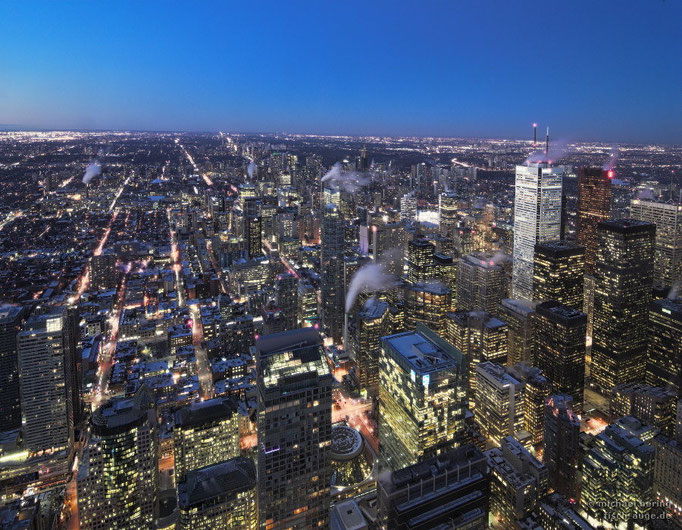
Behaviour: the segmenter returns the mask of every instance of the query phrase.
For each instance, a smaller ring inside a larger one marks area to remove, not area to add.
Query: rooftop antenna
[[[546,132],[546,140],[545,149],[545,153],[547,156],[549,149],[549,127],[547,127]]]
[[[537,142],[537,123],[533,123],[533,146],[535,149]]]

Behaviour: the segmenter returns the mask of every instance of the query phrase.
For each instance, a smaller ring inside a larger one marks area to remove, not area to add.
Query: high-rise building
[[[178,483],[177,490],[179,518],[177,527],[182,530],[255,530],[258,526],[257,484],[256,469],[252,459],[243,457],[237,457],[188,472],[185,478]]]
[[[638,383],[625,383],[614,387],[611,391],[610,408],[610,417],[615,419],[625,416],[633,416],[644,423],[659,428],[666,436],[674,436],[676,416],[677,394],[673,389],[656,387]]]
[[[661,202],[638,199],[632,199],[630,206],[631,218],[651,223],[656,224],[656,231],[654,261],[654,283],[658,285],[666,285],[671,286],[682,280],[682,204],[675,202]]]
[[[402,196],[400,202],[400,221],[413,221],[416,219],[417,211],[417,199],[413,191],[407,194]]]
[[[553,300],[575,309],[582,310],[584,303],[584,248],[568,241],[550,241],[537,244],[535,248],[534,269],[534,301],[539,303]]]
[[[310,282],[302,280],[298,282],[297,298],[298,320],[299,325],[311,325],[319,320],[318,299],[317,292]]]
[[[508,363],[513,364],[524,362],[530,364],[535,364],[535,341],[533,331],[533,317],[535,304],[526,300],[503,299],[497,311],[499,318],[506,323],[508,328]]]
[[[649,309],[649,341],[647,353],[646,381],[649,385],[669,388],[679,395],[682,395],[682,297],[674,299],[668,298],[653,301]]]
[[[262,224],[260,216],[252,215],[247,215],[244,219],[245,226],[244,230],[248,257],[252,259],[263,256],[262,243]]]
[[[586,333],[586,315],[580,311],[553,301],[537,304],[534,319],[534,326],[536,341],[536,352],[537,364],[549,382],[551,394],[569,394],[573,399],[573,408],[578,413],[582,413],[585,373]]]
[[[298,319],[298,279],[294,274],[286,272],[278,275],[275,280],[276,305],[280,309],[284,323],[285,330],[293,329],[297,327]]]
[[[179,409],[175,414],[175,423],[173,431],[175,467],[175,474],[178,480],[183,479],[188,472],[227,460],[240,455],[239,438],[239,417],[236,404],[231,398],[215,398],[205,401],[192,403]]]
[[[20,330],[26,317],[27,310],[21,306],[1,306],[0,311],[0,432],[21,428],[21,412],[18,359],[17,354],[17,334]]]
[[[550,390],[549,382],[540,369],[525,363],[519,363],[509,366],[508,371],[514,378],[524,384],[525,407],[524,422],[524,428],[530,435],[530,440],[531,444],[539,444],[543,441],[545,404],[546,400],[549,396]]]
[[[257,364],[258,422],[258,497],[260,527],[271,529],[325,527],[328,523],[331,468],[330,456],[331,436],[332,375],[326,361],[320,334],[313,328],[303,328],[258,338],[253,349]]]
[[[382,260],[388,273],[398,276],[402,276],[403,272],[403,263],[401,259],[390,259],[393,251],[397,255],[405,251],[407,240],[407,236],[404,223],[400,222],[389,222],[377,219],[373,222],[366,225],[360,225],[360,247],[362,252],[367,254],[375,261]]]
[[[321,254],[320,252],[322,316],[324,328],[335,343],[340,344],[344,335],[344,289],[343,285],[344,241],[344,221],[337,206],[327,204],[323,212]]]
[[[682,480],[680,476],[682,468],[682,441],[669,438],[663,435],[658,435],[651,441],[656,453],[654,467],[653,490],[654,500],[660,504],[668,519],[674,522],[678,528],[682,526],[682,512],[680,508],[682,504]],[[664,518],[659,515],[659,520]]]
[[[129,529],[154,528],[154,511],[157,498],[158,485],[156,412],[153,407],[154,399],[152,392],[144,384],[132,398],[113,398],[98,408],[91,417],[91,435],[84,452],[77,479],[78,497],[78,510],[81,528],[89,530],[104,530],[112,528]]]
[[[521,431],[524,431],[525,394],[524,385],[505,370],[503,366],[490,362],[483,362],[477,366],[476,401],[475,417],[484,435],[491,439],[498,445],[505,436],[523,437]]]
[[[622,219],[602,222],[598,226],[598,246],[595,273],[594,315],[591,372],[593,381],[602,392],[608,392],[612,387],[622,383],[641,380],[644,375],[647,340],[647,324],[652,288],[654,238],[656,229],[655,225],[641,221]]]
[[[474,253],[462,257],[459,262],[458,271],[456,306],[458,310],[481,310],[495,313],[501,301],[506,296],[505,277],[504,269],[498,262],[496,256],[490,253]]]
[[[418,323],[422,323],[437,332],[442,332],[445,326],[444,317],[452,308],[452,295],[450,289],[441,284],[440,283],[426,283],[406,284],[405,289],[406,325],[408,329],[415,329]]]
[[[360,389],[366,391],[369,395],[376,396],[378,392],[379,380],[379,361],[381,353],[381,337],[389,335],[391,331],[389,308],[389,303],[376,299],[369,299],[363,308],[357,312],[349,332],[351,352],[355,362],[355,378]]]
[[[435,275],[434,262],[435,245],[426,239],[420,238],[412,239],[408,244],[407,263],[407,278],[410,283],[423,283],[432,279]]]
[[[514,245],[512,281],[512,298],[533,300],[534,256],[535,244],[560,239],[561,231],[562,187],[562,171],[545,163],[516,166],[514,213]]]
[[[507,329],[506,324],[488,313],[483,311],[457,311],[446,315],[445,319],[446,327],[446,337],[454,346],[460,350],[467,360],[468,367],[467,382],[467,391],[470,407],[474,407],[475,401],[476,377],[476,367],[482,362],[489,361],[505,365],[507,361]]]
[[[382,337],[382,353],[379,366],[379,432],[380,462],[383,469],[396,470],[451,449],[459,444],[464,430],[465,400],[464,378],[465,362],[463,355],[453,346],[422,324],[418,324],[416,331]]]
[[[547,467],[549,474],[549,486],[556,491],[569,498],[577,499],[579,495],[578,471],[580,464],[579,442],[580,438],[580,421],[572,406],[572,397],[560,394],[548,397],[544,409],[544,443],[543,462]]]
[[[546,466],[542,463],[515,439],[509,435],[502,439],[500,448],[493,448],[485,452],[491,472],[490,497],[490,510],[498,523],[507,528],[512,528],[517,520],[528,516],[534,509],[539,499],[547,493],[548,481],[548,472]]]
[[[609,525],[626,524],[644,520],[651,512],[653,505],[652,498],[655,449],[649,444],[656,431],[644,426],[633,417],[625,417],[610,425],[593,439],[591,446],[583,459],[582,470],[582,478],[581,505],[589,516],[599,521],[608,521]],[[613,501],[618,502],[617,510],[613,510]]]
[[[613,172],[599,168],[580,167],[578,171],[578,196],[577,219],[577,236],[578,244],[585,247],[585,266],[587,274],[592,274],[594,270],[598,245],[597,238],[597,226],[600,222],[608,220],[610,216],[612,195],[611,186],[611,180],[614,174]]]
[[[417,529],[464,528],[475,530],[484,530],[488,525],[490,474],[486,458],[480,450],[473,446],[467,445],[381,476],[378,482],[378,510],[379,528],[401,530]]]
[[[90,263],[91,284],[92,288],[103,290],[116,288],[116,269],[117,257],[111,249],[105,249],[101,254],[93,256]]]
[[[458,221],[457,216],[457,199],[456,194],[449,192],[444,192],[439,195],[439,226],[441,234],[447,237],[451,237],[457,226]]]

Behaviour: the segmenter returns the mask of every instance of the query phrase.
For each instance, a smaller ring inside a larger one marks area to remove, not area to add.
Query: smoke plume
[[[88,164],[86,168],[85,173],[83,177],[82,182],[87,185],[93,178],[101,174],[101,166],[99,162],[95,160]]]
[[[619,157],[619,149],[617,145],[611,145],[611,151],[609,157],[602,167],[603,170],[608,171],[613,170]]]
[[[322,182],[326,182],[332,187],[336,189],[341,189],[351,193],[356,191],[360,188],[369,184],[372,179],[372,174],[348,170],[344,170],[341,163],[337,162],[332,167],[321,179]]]
[[[397,276],[387,273],[387,261],[382,261],[374,263],[369,263],[360,268],[353,277],[348,288],[345,309],[346,313],[350,312],[357,297],[360,292],[371,292],[389,289],[396,287],[399,283]]]

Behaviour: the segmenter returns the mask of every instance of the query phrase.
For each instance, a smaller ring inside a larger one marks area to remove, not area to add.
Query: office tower
[[[324,328],[335,343],[340,344],[344,334],[344,296],[343,279],[344,245],[344,223],[338,207],[327,203],[323,213],[322,236],[320,256],[322,316]]]
[[[537,364],[549,382],[551,394],[569,394],[573,399],[573,408],[578,414],[582,413],[585,372],[586,332],[586,315],[582,312],[554,301],[549,301],[537,305],[534,317],[534,326],[536,341],[536,352]]]
[[[91,417],[91,435],[84,452],[78,475],[78,511],[82,529],[95,530],[114,528],[127,529],[154,528],[154,509],[157,497],[158,484],[156,412],[153,407],[154,398],[150,389],[143,385],[132,397],[124,398],[120,397],[112,398],[96,410]]]
[[[393,223],[382,220],[376,220],[369,224],[360,225],[360,246],[361,252],[365,253],[371,257],[374,261],[382,260],[386,268],[388,273],[398,276],[402,276],[403,272],[403,264],[402,259],[396,258],[403,253],[406,246],[407,238],[407,234],[403,223]],[[395,255],[396,259],[390,259],[394,257]]]
[[[412,240],[408,243],[407,264],[407,278],[410,283],[423,283],[432,279],[435,273],[434,266],[434,261],[435,245],[425,239],[417,238]]]
[[[444,331],[444,317],[452,308],[452,295],[450,289],[438,283],[417,283],[415,284],[406,284],[405,291],[406,325],[408,329],[415,329],[418,323],[422,323],[437,332]]]
[[[244,220],[245,226],[244,230],[248,257],[252,259],[263,256],[262,243],[262,226],[261,217],[257,216],[245,216]]]
[[[649,443],[654,433],[632,417],[625,417],[610,425],[593,439],[591,447],[583,458],[582,475],[581,505],[588,515],[599,521],[609,518],[608,523],[614,525],[632,523],[643,520],[651,513],[655,450]],[[617,510],[613,510],[613,501],[618,501]]]
[[[258,441],[259,519],[261,527],[276,529],[293,528],[310,528],[327,525],[330,500],[330,486],[331,466],[330,461],[332,388],[333,378],[326,361],[320,334],[313,328],[304,328],[258,338],[252,350],[256,358],[257,368],[258,419],[257,424]]]
[[[525,363],[520,363],[509,366],[508,371],[514,378],[524,384],[525,405],[524,428],[530,435],[530,442],[537,445],[543,441],[544,425],[545,404],[550,392],[550,387],[549,382],[540,369]]]
[[[682,296],[675,299],[669,298],[653,301],[649,309],[649,341],[646,359],[647,363],[646,370],[646,380],[649,385],[670,388],[679,395],[682,395]]]
[[[651,298],[655,225],[642,221],[619,219],[600,223],[598,227],[598,246],[595,273],[594,315],[591,372],[593,381],[602,392],[608,392],[613,386],[623,383],[640,380],[644,377],[647,343],[647,321]]]
[[[456,304],[458,310],[481,310],[493,313],[497,311],[498,306],[506,293],[504,268],[498,263],[496,256],[490,253],[473,253],[459,259]]]
[[[456,293],[457,286],[458,268],[459,260],[454,259],[451,255],[445,255],[437,252],[434,256],[434,269],[435,279],[450,289],[452,293]]]
[[[373,396],[377,396],[379,381],[379,360],[381,353],[381,337],[389,335],[391,331],[389,308],[389,303],[372,298],[371,297],[361,310],[356,313],[352,327],[349,333],[351,340],[351,353],[355,362],[355,377],[358,387]]]
[[[631,218],[655,224],[656,228],[654,263],[654,284],[659,285],[671,286],[682,280],[682,204],[675,202],[660,202],[638,199],[632,199],[630,206]]]
[[[475,406],[476,368],[481,362],[489,361],[504,365],[507,360],[507,329],[506,324],[488,313],[481,311],[457,311],[446,315],[445,319],[446,329],[446,337],[454,346],[460,350],[467,360],[468,367],[467,380],[467,391],[470,407]]]
[[[80,332],[80,314],[78,308],[70,307],[63,311],[63,324],[62,341],[64,350],[65,374],[65,388],[67,396],[67,415],[70,433],[74,433],[77,426],[83,418],[83,406],[81,392],[81,382],[80,369],[81,363],[80,352],[78,348],[81,339]]]
[[[562,194],[562,174],[560,170],[544,163],[516,166],[514,210],[514,245],[512,281],[512,298],[533,300],[534,257],[535,244],[560,239]]]
[[[490,510],[498,523],[508,528],[512,528],[517,520],[529,516],[539,499],[547,493],[548,481],[548,471],[545,465],[539,461],[524,447],[517,440],[510,436],[506,436],[502,439],[500,448],[493,448],[485,452],[491,472],[490,495]]]
[[[580,421],[572,406],[572,397],[558,393],[548,398],[544,410],[544,443],[543,462],[547,467],[549,475],[549,486],[556,491],[569,498],[577,499],[579,495],[578,471],[580,464],[579,442],[580,438]]]
[[[19,366],[24,445],[29,452],[47,454],[56,453],[68,449],[73,439],[73,430],[70,424],[69,397],[70,388],[67,389],[67,382],[72,380],[70,372],[75,365],[67,362],[64,342],[65,311],[54,311],[49,313],[36,315],[27,320],[22,331],[17,334],[17,347]]]
[[[415,220],[417,213],[417,200],[413,191],[407,194],[402,196],[400,202],[400,220],[409,222]]]
[[[537,244],[535,248],[534,269],[534,301],[539,303],[553,300],[572,308],[582,311],[584,303],[584,248],[568,241],[550,241]]]
[[[91,279],[90,284],[93,289],[103,290],[116,288],[116,269],[117,257],[111,249],[106,249],[101,254],[93,256],[90,263],[90,269]]]
[[[173,433],[175,466],[175,474],[178,480],[183,479],[188,472],[227,460],[240,455],[239,438],[239,416],[236,402],[229,398],[215,398],[208,400],[189,404],[176,411]]]
[[[680,475],[682,468],[682,442],[660,434],[651,441],[656,454],[654,465],[653,490],[654,501],[661,504],[668,520],[672,520],[678,528],[682,525],[682,512],[680,508],[682,504],[682,482]]]
[[[457,199],[455,194],[450,192],[446,192],[439,195],[439,223],[440,233],[449,238],[453,233],[457,226],[458,221],[457,216]]]
[[[579,245],[585,247],[585,266],[587,274],[593,274],[595,265],[598,245],[597,236],[597,227],[600,222],[608,220],[610,216],[612,195],[611,184],[614,172],[597,168],[580,167],[578,171],[578,196],[577,219],[577,240]]]
[[[298,317],[298,279],[293,273],[282,273],[277,276],[275,280],[276,305],[281,311],[284,322],[285,330],[293,329],[297,327]]]
[[[185,478],[178,483],[177,490],[179,516],[178,521],[178,529],[183,530],[254,530],[258,527],[257,484],[256,469],[252,459],[243,457],[237,457],[194,470],[188,472]]]
[[[521,437],[524,429],[525,393],[523,384],[506,371],[504,367],[491,362],[483,362],[477,366],[476,371],[477,376],[476,387],[476,402],[475,417],[484,435],[491,439],[498,445],[505,436]]]
[[[446,528],[465,528],[473,530],[484,530],[488,525],[490,475],[486,458],[480,450],[470,444],[429,459],[380,476],[378,483],[378,508],[379,528],[400,530]]]
[[[497,311],[498,317],[507,324],[508,330],[508,363],[513,364],[524,362],[530,364],[535,364],[535,343],[533,331],[533,317],[535,304],[524,300],[503,299]]]
[[[319,320],[318,301],[317,292],[310,282],[303,280],[298,282],[297,297],[298,321],[299,325],[311,325]]]
[[[19,379],[19,372],[17,352],[17,333],[21,328],[26,317],[26,308],[19,306],[1,306],[0,311],[0,432],[21,428],[21,409]]]
[[[382,469],[397,470],[448,450],[459,445],[464,428],[464,379],[465,359],[458,350],[422,324],[418,324],[417,330],[381,338],[382,352],[379,365],[379,429],[380,465]]]
[[[593,530],[594,528],[589,522],[576,511],[577,507],[575,499],[569,499],[557,493],[553,493],[546,496],[539,501],[534,515],[519,522],[519,528],[523,530],[532,530],[536,529],[551,530]]]
[[[640,383],[625,383],[614,387],[611,391],[610,408],[610,417],[615,419],[625,416],[633,416],[644,423],[659,428],[666,436],[674,436],[676,416],[676,407],[678,398],[676,392],[670,388],[663,388],[651,386]]]
[[[587,316],[587,336],[591,338],[593,337],[594,307],[595,280],[593,275],[586,274],[584,277],[584,300],[583,311]]]

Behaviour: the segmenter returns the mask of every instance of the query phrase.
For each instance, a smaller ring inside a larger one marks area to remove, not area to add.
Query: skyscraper
[[[390,334],[390,324],[389,303],[374,299],[369,299],[363,308],[356,313],[352,328],[349,332],[350,338],[350,349],[355,361],[355,377],[359,388],[366,391],[369,395],[376,396],[378,392],[379,378],[379,361],[381,353],[381,337],[385,336]]]
[[[550,241],[536,244],[534,262],[534,288],[533,301],[538,302],[555,301],[578,310],[582,310],[584,303],[584,248],[573,243],[565,241]]]
[[[632,199],[630,206],[630,215],[634,219],[656,224],[656,229],[654,265],[654,284],[659,285],[671,286],[682,280],[682,204],[675,202],[661,202],[638,199]]]
[[[593,381],[603,392],[607,392],[615,385],[627,382],[640,380],[644,375],[647,340],[647,323],[652,284],[654,239],[656,227],[650,223],[626,219],[601,222],[598,227],[598,246],[595,275],[593,338],[591,372]]]
[[[540,369],[522,362],[509,366],[507,370],[514,378],[524,384],[525,409],[524,418],[524,428],[531,436],[530,440],[532,444],[540,444],[543,440],[545,404],[550,392],[550,387],[549,382]]]
[[[547,467],[549,474],[549,486],[556,491],[569,498],[577,499],[579,495],[577,475],[580,463],[579,443],[580,429],[580,420],[572,408],[572,397],[560,394],[548,397],[544,409],[544,445],[543,462]]]
[[[1,306],[0,311],[0,432],[21,428],[21,410],[19,380],[19,373],[17,353],[17,335],[26,317],[26,309],[21,306]]]
[[[597,237],[597,226],[600,222],[608,220],[610,215],[612,198],[611,183],[613,172],[599,168],[580,167],[578,171],[577,239],[579,244],[585,247],[585,263],[586,273],[593,274],[598,246]]]
[[[434,262],[435,245],[423,238],[417,238],[412,240],[408,243],[407,266],[407,278],[410,283],[423,283],[433,278],[435,273]]]
[[[81,528],[89,530],[102,530],[110,528],[130,529],[153,528],[154,510],[158,492],[157,441],[156,413],[153,408],[154,396],[144,384],[132,398],[113,398],[98,408],[91,417],[91,437],[85,449],[78,476],[78,506]]]
[[[263,256],[262,245],[262,226],[261,217],[253,215],[247,215],[244,219],[245,226],[244,230],[247,248],[247,253],[249,258],[255,258]]]
[[[327,525],[330,500],[330,485],[331,465],[330,458],[331,436],[332,375],[326,362],[319,333],[314,328],[305,328],[260,337],[253,349],[257,362],[258,424],[258,442],[259,518],[261,527],[270,529],[299,528],[310,528]]]
[[[492,313],[496,312],[501,300],[506,297],[505,274],[504,269],[498,262],[496,256],[490,253],[472,253],[461,258],[459,263],[458,272],[456,300],[456,306],[458,310],[482,310]]]
[[[344,335],[344,291],[343,284],[344,242],[344,222],[338,207],[328,203],[323,211],[322,230],[322,241],[320,257],[321,273],[322,277],[321,286],[322,316],[324,328],[335,343],[340,344]]]
[[[439,195],[439,226],[441,234],[447,237],[451,237],[457,225],[457,198],[455,194],[451,192],[444,192]]]
[[[116,287],[116,267],[117,257],[111,249],[106,249],[101,254],[93,256],[90,264],[91,284],[94,289],[112,289]]]
[[[445,326],[444,317],[452,308],[452,295],[450,289],[439,283],[426,283],[406,284],[405,289],[406,325],[408,329],[415,329],[418,323],[422,323],[429,327],[435,331],[439,332],[443,331]]]
[[[535,362],[535,349],[533,329],[533,317],[535,304],[524,300],[503,299],[498,310],[498,316],[508,325],[508,360],[509,364],[515,364],[519,362],[523,362],[533,365]]]
[[[670,298],[655,300],[651,305],[649,311],[649,341],[647,353],[646,380],[649,385],[663,387],[671,390],[678,395],[682,395],[682,296],[674,299]]]
[[[278,275],[275,280],[276,303],[282,314],[285,330],[293,329],[297,327],[298,319],[298,279],[294,274],[286,272]]]
[[[540,303],[536,307],[534,330],[535,328],[537,364],[549,382],[551,394],[567,394],[572,397],[574,410],[578,413],[582,413],[585,372],[586,332],[586,315],[582,312],[554,301]]]
[[[512,283],[512,298],[533,300],[534,255],[536,243],[560,239],[561,231],[562,183],[562,171],[545,163],[530,163],[532,164],[516,166],[514,211],[514,245]]]
[[[459,445],[464,428],[465,396],[463,383],[465,363],[461,352],[425,326],[419,324],[416,331],[403,333],[382,338],[382,354],[379,366],[379,430],[380,462],[383,469],[397,470],[448,450]]]
[[[611,392],[610,398],[610,418],[617,418],[625,416],[633,416],[646,424],[659,428],[666,436],[674,436],[676,417],[676,407],[678,399],[677,393],[671,388],[664,388],[646,385],[641,383],[625,383],[614,387]]]
[[[477,378],[476,387],[476,402],[475,417],[484,434],[498,445],[505,436],[514,436],[518,438],[524,429],[525,395],[524,385],[505,370],[503,366],[490,362],[483,362],[477,366],[476,371]]]

